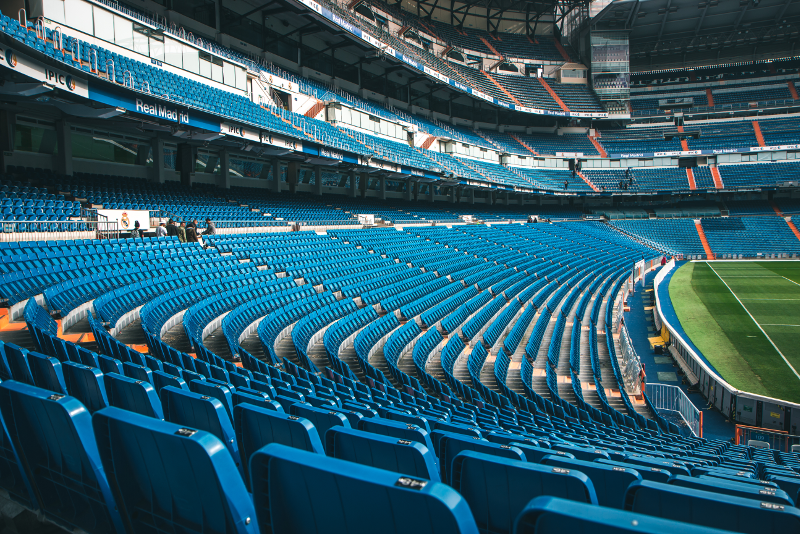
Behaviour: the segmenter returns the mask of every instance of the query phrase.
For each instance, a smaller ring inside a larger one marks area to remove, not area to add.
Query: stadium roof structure
[[[725,62],[768,60],[795,55],[795,44],[800,34],[800,3],[793,0],[614,0],[591,20],[591,31],[609,31],[628,32],[630,41],[631,67],[633,71],[677,67],[676,63],[683,63],[683,67]]]

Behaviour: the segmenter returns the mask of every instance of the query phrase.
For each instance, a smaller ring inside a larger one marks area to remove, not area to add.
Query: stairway
[[[689,149],[687,140],[682,138],[680,141],[681,146],[683,151],[688,151]],[[678,124],[677,129],[679,133],[683,133],[684,129],[683,125],[679,125]]]
[[[686,168],[687,177],[689,185],[690,190],[696,190],[696,184],[694,176],[693,169],[691,168]]]
[[[800,99],[800,95],[798,95],[798,93],[793,81],[792,82],[791,80],[787,82],[789,90],[791,94],[793,99],[796,100]]]
[[[756,138],[759,144],[759,146],[763,147],[766,146],[761,130],[760,125],[757,121],[752,121],[752,126],[754,130]]]
[[[606,152],[602,145],[598,142],[596,137],[592,137],[591,135],[588,135],[588,138],[600,155],[601,157],[606,158],[608,157]]]
[[[523,141],[513,133],[509,133],[509,135],[521,145],[535,155],[539,155],[537,154],[539,153],[530,146]]]
[[[791,217],[786,217],[785,219],[787,223],[787,224],[799,241],[800,239],[800,232],[794,223],[791,219]]]
[[[700,219],[695,219],[694,222],[701,242],[704,248],[706,255],[707,259],[715,259],[715,255],[711,249],[707,239],[704,232]]]
[[[540,83],[548,92],[555,101],[561,107],[564,112],[570,113],[570,109],[567,106],[555,92],[552,88],[546,81],[544,78],[539,77],[537,79]]]
[[[600,189],[596,186],[580,171],[576,171],[576,174],[582,178],[584,182],[596,192],[600,192]]]
[[[563,47],[557,38],[554,37],[553,39],[556,47],[563,58],[566,62],[571,62],[571,59],[567,52]]]
[[[721,176],[719,170],[717,166],[711,166],[711,172],[715,187],[715,188],[719,189],[723,189],[724,187]]]
[[[497,87],[516,104],[522,106],[521,102],[518,100],[508,91],[499,83],[497,82],[495,78],[491,76],[488,72],[484,71],[480,71]]]
[[[707,88],[706,91],[708,106],[714,106],[714,100],[711,88]]]
[[[325,106],[324,102],[319,101],[313,105],[309,110],[304,113],[304,116],[311,118],[316,118],[317,115],[323,110]]]
[[[432,135],[430,135],[423,143],[421,147],[423,149],[429,149],[432,145],[436,139],[436,137]]]
[[[494,48],[488,40],[481,36],[479,36],[479,38],[493,54],[501,58],[505,57],[498,51]]]

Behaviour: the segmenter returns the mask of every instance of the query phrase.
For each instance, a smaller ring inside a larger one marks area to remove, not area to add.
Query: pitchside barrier
[[[797,434],[797,424],[800,420],[800,404],[738,390],[724,380],[714,371],[703,357],[695,351],[684,337],[684,333],[679,333],[674,326],[664,315],[658,289],[660,284],[669,272],[676,267],[673,259],[656,275],[654,285],[656,304],[654,318],[656,326],[668,342],[669,352],[686,374],[686,378],[692,385],[696,385],[700,392],[711,404],[732,421],[748,427],[759,427],[761,431],[770,430],[784,432],[791,435]]]
[[[625,389],[629,396],[645,394],[650,406],[662,413],[666,412],[671,418],[680,417],[688,429],[697,437],[703,437],[703,420],[702,413],[691,401],[683,390],[676,386],[653,383],[642,384],[642,364],[629,335],[627,327],[622,320],[625,304],[631,294],[635,292],[638,283],[643,282],[646,273],[658,267],[660,258],[649,260],[642,260],[636,263],[630,275],[623,285],[612,318],[613,333],[619,333],[619,351],[620,367]]]

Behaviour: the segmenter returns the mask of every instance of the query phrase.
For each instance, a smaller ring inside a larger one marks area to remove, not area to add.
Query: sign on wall
[[[117,221],[119,230],[124,232],[132,230],[136,221],[140,222],[140,227],[142,231],[150,231],[150,212],[146,210],[125,210],[103,209],[97,209],[98,215],[107,217],[109,222]]]

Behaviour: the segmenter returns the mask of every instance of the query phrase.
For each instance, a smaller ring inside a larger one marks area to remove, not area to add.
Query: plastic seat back
[[[382,532],[412,532],[416,534],[451,533],[478,533],[477,528],[465,500],[452,489],[441,483],[428,481],[291,448],[278,444],[271,444],[254,454],[250,462],[251,477],[253,481],[253,500],[263,532],[281,533],[300,532],[306,533],[345,532],[359,534]]]
[[[99,369],[85,365],[71,362],[63,362],[62,369],[67,390],[70,395],[81,401],[91,414],[109,405],[104,382],[103,374]]]
[[[42,512],[49,519],[71,530],[78,528],[92,534],[115,532],[122,534],[122,527],[111,492],[103,471],[91,425],[91,414],[77,399],[18,382],[11,381],[0,384],[0,409],[14,447],[18,454]]]
[[[152,371],[153,385],[158,395],[161,396],[161,390],[165,387],[170,386],[189,391],[188,386],[184,380],[176,376],[160,371],[154,370],[156,371]]]
[[[319,435],[311,422],[303,418],[245,403],[237,405],[234,409],[234,427],[241,458],[250,459],[257,450],[270,443],[277,443],[323,455],[325,454]],[[245,482],[250,490],[249,470],[245,468]]]
[[[663,518],[732,531],[753,534],[780,534],[786,532],[796,532],[800,530],[800,511],[795,508],[757,500],[649,481],[631,483],[626,494],[625,509],[630,511]]]
[[[196,393],[213,397],[218,399],[226,410],[230,418],[232,419],[233,406],[230,389],[227,387],[217,384],[210,383],[206,381],[194,380],[188,383],[188,385],[190,390]]]
[[[496,533],[511,533],[517,516],[533,498],[543,495],[561,497],[596,505],[597,499],[593,485],[586,475],[577,471],[543,466],[519,460],[514,460],[465,449],[453,459],[451,486],[459,492],[468,502],[477,524],[482,531]]]
[[[163,413],[160,401],[156,392],[151,384],[141,380],[137,380],[114,373],[104,374],[104,379],[109,405],[124,409],[147,416],[163,420]]]
[[[258,529],[251,501],[229,452],[213,434],[150,418],[115,408],[107,408],[94,415],[93,424],[102,456],[102,461],[115,495],[127,532],[156,532],[258,534]]]
[[[558,455],[547,455],[540,461],[543,465],[582,472],[593,482],[599,505],[623,510],[625,495],[628,487],[631,483],[642,480],[642,476],[634,469],[606,465],[599,463],[569,458]]]
[[[171,386],[167,386],[161,390],[161,401],[165,420],[179,425],[209,432],[217,437],[228,448],[235,463],[241,469],[239,453],[232,424],[226,410],[218,399]]]
[[[304,404],[296,404],[291,407],[291,413],[300,417],[306,418],[313,423],[323,444],[325,444],[325,435],[330,428],[337,427],[343,427],[350,428],[350,424],[346,416],[340,413]]]
[[[533,499],[517,517],[514,530],[515,534],[560,534],[572,532],[599,534],[662,534],[672,532],[684,534],[725,534],[725,531],[652,517],[641,514],[595,506],[570,500],[552,497],[542,496]]]
[[[444,482],[448,482],[452,473],[453,465],[453,461],[458,454],[464,451],[474,451],[514,460],[527,461],[524,453],[517,447],[496,444],[482,439],[476,439],[459,434],[443,433],[439,442],[438,454],[441,478]]]
[[[14,380],[30,385],[35,385],[29,366],[27,357],[28,353],[26,349],[7,343],[4,347],[11,375]]]
[[[795,506],[794,500],[784,491],[780,489],[767,488],[753,484],[722,480],[702,480],[697,478],[680,475],[673,475],[667,484],[683,487],[691,488],[740,497],[775,503],[780,505]]]
[[[365,418],[360,421],[359,429],[364,431],[411,441],[416,441],[422,443],[427,449],[436,454],[429,433],[420,427],[411,424],[407,424],[382,418]]]
[[[27,361],[35,386],[66,395],[68,394],[63,375],[61,362],[58,359],[29,351]]]
[[[326,434],[326,452],[328,456],[403,474],[414,477],[440,482],[435,456],[425,446],[418,442],[377,435],[362,431],[344,427],[332,427]]]

